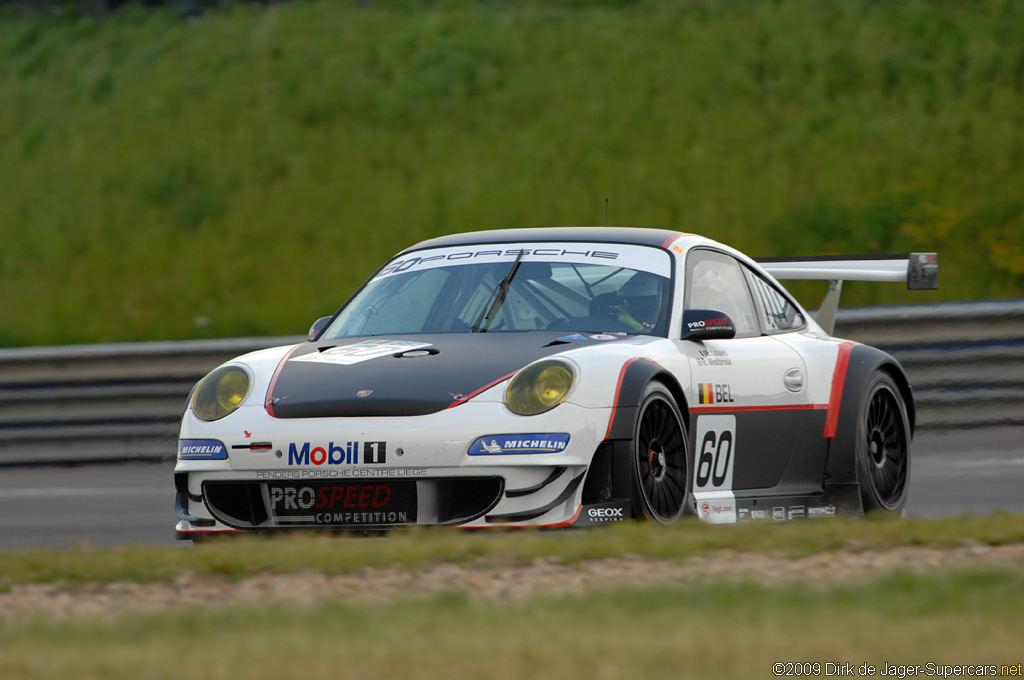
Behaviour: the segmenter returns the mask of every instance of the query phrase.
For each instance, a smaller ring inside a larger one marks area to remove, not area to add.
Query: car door
[[[730,254],[700,247],[687,254],[683,302],[685,309],[704,309],[725,312],[733,321],[737,335],[730,339],[682,341],[681,346],[691,361],[691,403],[692,489],[698,515],[711,522],[737,522],[737,498],[775,493],[789,493],[787,470],[803,436],[810,405],[803,385],[806,368],[801,354],[763,328],[764,304],[752,294],[746,267]]]

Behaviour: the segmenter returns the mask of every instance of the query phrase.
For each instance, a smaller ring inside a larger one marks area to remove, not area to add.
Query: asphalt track
[[[0,468],[0,550],[35,546],[62,547],[80,543],[104,546],[135,544],[188,546],[174,540],[172,462],[131,464]],[[1024,513],[1024,426],[922,434],[915,438],[911,488],[906,514],[911,517],[935,517],[970,514],[988,514],[994,511]]]

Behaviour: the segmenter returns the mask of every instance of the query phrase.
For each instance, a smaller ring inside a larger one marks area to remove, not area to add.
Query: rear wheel
[[[633,495],[633,515],[668,524],[682,516],[687,495],[688,454],[686,429],[676,402],[665,386],[653,381],[645,389],[640,402],[632,449]]]
[[[879,511],[901,515],[906,503],[910,472],[910,429],[906,406],[899,388],[887,373],[877,370],[872,376],[862,409],[856,448],[858,478],[861,488],[862,501],[865,512]]]

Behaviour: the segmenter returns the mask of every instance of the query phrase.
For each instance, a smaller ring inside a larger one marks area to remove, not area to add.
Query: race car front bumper
[[[178,461],[175,473],[179,538],[191,538],[200,533],[294,529],[378,530],[405,525],[444,525],[477,528],[501,526],[559,526],[601,524],[628,518],[628,470],[613,470],[616,445],[601,440],[609,419],[609,409],[589,409],[563,403],[554,413],[528,418],[510,416],[501,405],[482,401],[420,418],[375,418],[282,420],[260,419],[258,442],[255,426],[232,438],[186,416],[181,441],[206,445],[183,444],[178,451],[203,451],[223,445],[223,459]],[[584,504],[596,506],[584,513]]]

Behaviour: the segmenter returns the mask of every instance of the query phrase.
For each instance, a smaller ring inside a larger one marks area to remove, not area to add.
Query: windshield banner
[[[648,246],[602,243],[596,244],[567,242],[563,243],[487,244],[449,247],[419,251],[401,256],[390,262],[374,277],[374,281],[406,272],[466,264],[504,262],[513,263],[520,252],[524,252],[523,262],[591,264],[619,267],[646,272],[668,278],[671,273],[671,257],[666,251]]]

